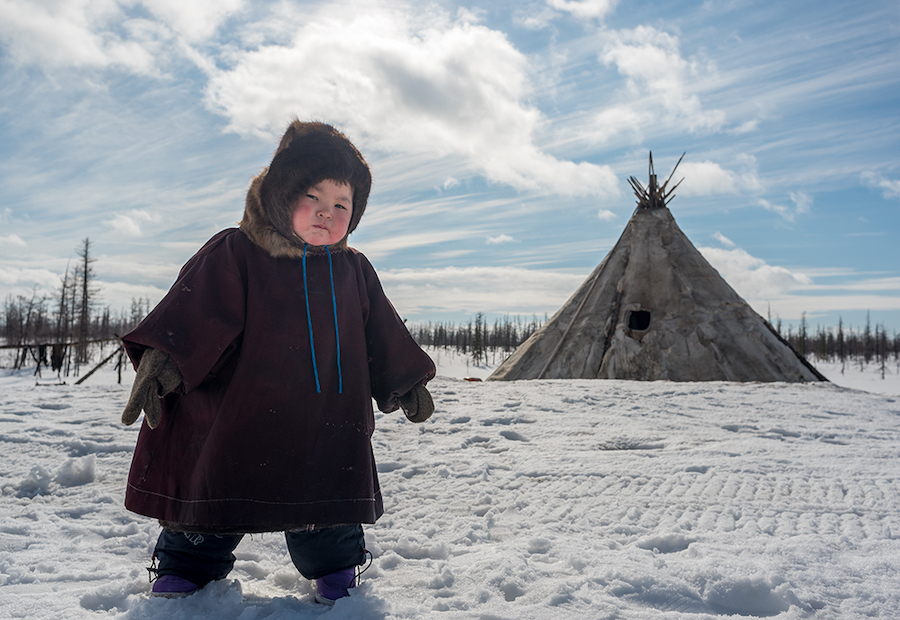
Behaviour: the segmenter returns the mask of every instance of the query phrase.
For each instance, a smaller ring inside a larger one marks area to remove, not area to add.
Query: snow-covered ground
[[[238,562],[231,577],[183,600],[150,599],[146,565],[159,528],[153,521],[127,512],[122,506],[124,483],[137,430],[118,423],[132,375],[119,386],[110,367],[80,385],[36,385],[30,372],[0,374],[0,618],[232,619],[237,620],[422,618],[457,619],[651,618],[682,619],[757,617],[834,619],[900,617],[900,388],[895,366],[885,380],[873,369],[819,365],[832,384],[763,384],[591,381],[469,382],[462,377],[485,377],[491,369],[469,367],[457,355],[435,351],[441,375],[430,384],[438,410],[428,423],[413,426],[399,414],[378,415],[374,443],[388,513],[366,535],[375,559],[358,589],[331,609],[311,603],[310,586],[292,567],[280,534],[247,536],[236,551]]]

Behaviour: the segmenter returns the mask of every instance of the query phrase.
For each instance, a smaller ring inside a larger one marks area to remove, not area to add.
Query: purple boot
[[[355,587],[356,583],[356,568],[348,568],[330,574],[320,578],[316,579],[316,587],[315,598],[316,602],[327,605],[334,605],[337,599],[345,597],[349,595],[348,589]]]
[[[152,587],[151,596],[172,598],[188,596],[200,589],[200,586],[181,577],[173,575],[163,575],[155,580]]]

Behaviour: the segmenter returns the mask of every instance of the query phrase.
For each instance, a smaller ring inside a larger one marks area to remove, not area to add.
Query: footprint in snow
[[[382,474],[392,472],[405,467],[405,465],[401,463],[395,462],[383,462],[377,464],[377,473]]]
[[[662,534],[644,539],[636,542],[636,546],[642,549],[651,550],[655,550],[663,554],[680,552],[685,550],[696,540],[678,533],[672,533],[670,534]]]
[[[56,411],[60,410],[64,410],[72,407],[71,405],[64,403],[37,403],[34,405],[40,409]]]

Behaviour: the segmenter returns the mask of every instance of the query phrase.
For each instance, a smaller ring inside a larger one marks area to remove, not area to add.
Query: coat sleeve
[[[362,270],[365,281],[368,304],[366,331],[372,394],[380,410],[387,413],[399,409],[399,397],[420,384],[424,385],[435,376],[435,364],[414,340],[405,325],[384,293],[377,275],[368,260],[360,254]]]
[[[222,232],[208,242],[182,269],[176,281],[167,294],[147,317],[131,332],[122,339],[132,363],[137,366],[144,351],[149,347],[169,353],[183,375],[183,389],[185,393],[192,391],[214,372],[224,353],[237,347],[244,328],[246,297],[246,287],[242,263],[236,255],[227,230]]]

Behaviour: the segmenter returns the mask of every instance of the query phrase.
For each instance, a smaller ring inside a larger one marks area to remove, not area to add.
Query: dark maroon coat
[[[306,268],[315,358],[321,390],[316,390],[301,259],[271,257],[236,228],[215,235],[183,268],[171,290],[139,326],[124,338],[126,350],[135,365],[148,346],[170,354],[183,374],[183,388],[164,398],[162,419],[157,429],[142,426],[129,475],[125,502],[127,509],[194,531],[225,532],[277,531],[312,524],[372,523],[384,512],[370,440],[374,427],[372,397],[383,412],[397,410],[399,396],[434,377],[434,364],[415,342],[383,292],[373,267],[363,255],[351,249],[332,253],[337,322],[340,344],[338,349],[327,254],[308,254]],[[342,390],[339,394],[338,352]]]

